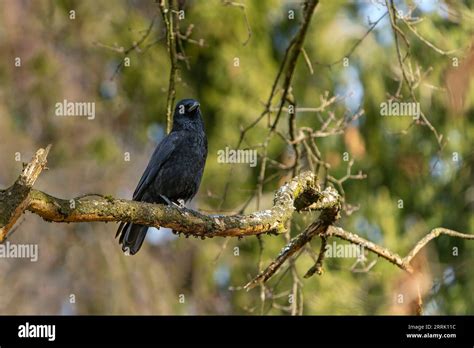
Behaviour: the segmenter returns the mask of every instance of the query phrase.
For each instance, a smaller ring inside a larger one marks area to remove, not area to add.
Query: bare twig
[[[166,6],[166,0],[157,0],[158,5],[166,28],[167,40],[167,46],[170,59],[170,70],[166,108],[167,130],[167,134],[171,131],[173,120],[173,108],[176,92],[175,85],[178,69],[177,63],[176,40],[176,33],[173,15],[173,0],[168,0],[168,6]]]
[[[39,149],[28,164],[24,168],[22,172],[14,184],[9,188],[3,191],[0,191],[0,203],[2,200],[6,204],[0,204],[0,243],[4,242],[5,238],[16,222],[30,203],[30,196],[33,186],[43,169],[45,169],[47,161],[47,157],[51,147],[49,144],[45,149]]]
[[[286,100],[287,95],[296,65],[311,19],[319,0],[307,0],[305,3],[303,20],[298,31],[289,44],[286,50],[275,79],[272,86],[270,94],[262,112],[252,123],[241,130],[239,139],[236,148],[240,148],[248,131],[257,125],[265,116],[269,115],[273,99],[276,93],[279,82],[282,76],[285,75],[285,80],[283,84],[284,91],[280,103],[277,116],[271,128],[270,132],[266,137],[263,146],[264,150],[262,155],[263,161],[261,166],[256,193],[257,197],[257,209],[260,205],[263,183],[263,179],[265,175],[266,161],[268,152],[267,151],[268,144],[274,132]],[[233,171],[233,166],[231,166],[225,186],[220,205],[221,208],[226,200]]]
[[[410,55],[408,49],[404,58],[402,58],[401,50],[398,39],[398,34],[400,35],[409,49],[409,43],[406,37],[401,29],[397,26],[396,21],[396,14],[397,12],[393,0],[385,0],[388,11],[389,12],[390,22],[394,36],[395,46],[397,54],[397,57],[402,74],[403,80],[400,80],[400,85],[396,95],[398,98],[401,91],[403,81],[405,82],[409,90],[411,99],[415,102],[419,103],[418,102],[414,92],[413,86],[408,77],[404,63],[405,59]],[[427,118],[424,113],[420,109],[420,117],[423,122],[430,130],[436,138],[439,148],[442,149],[443,147],[443,137],[436,129]],[[417,121],[413,121],[412,124],[415,122]]]
[[[135,50],[137,51],[140,50],[140,47],[150,35],[156,21],[156,16],[154,16],[148,27],[145,32],[139,40],[133,43],[130,47],[126,49],[123,47],[116,47],[107,45],[97,42],[95,44],[101,47],[107,48],[122,54],[124,56],[121,61],[117,66],[113,74],[110,78],[110,80],[114,80],[114,79],[121,69],[122,68],[129,53]],[[153,44],[157,43],[162,39],[157,39]],[[151,44],[150,44],[146,46],[147,50]]]
[[[440,227],[434,229],[428,234],[419,241],[407,255],[404,259],[406,263],[410,263],[419,252],[424,247],[432,240],[442,235],[446,235],[452,237],[466,239],[474,239],[474,235],[467,234]]]
[[[306,35],[312,16],[319,1],[317,0],[309,0],[305,2],[303,20],[297,33],[288,47],[288,65],[287,65],[283,82],[283,90],[278,109],[275,119],[271,125],[269,132],[264,142],[263,159],[260,166],[257,188],[257,207],[259,206],[263,190],[263,183],[265,176],[268,151],[268,145],[280,119],[282,113],[282,109],[286,103],[288,95],[298,59],[301,52]]]
[[[331,226],[328,230],[328,235],[337,237],[361,246],[394,264],[401,269],[409,273],[413,273],[413,268],[410,263],[420,250],[432,240],[443,234],[453,237],[471,240],[474,240],[474,235],[462,233],[444,228],[435,228],[418,242],[415,245],[411,251],[404,258],[388,249],[367,240],[353,233],[348,232],[339,227]]]
[[[226,6],[233,6],[241,9],[243,13],[247,29],[247,36],[246,40],[242,43],[244,46],[250,41],[252,34],[252,32],[248,18],[246,10],[246,6],[245,4],[230,0],[223,0],[223,4]]]
[[[374,22],[373,22],[369,28],[362,37],[358,39],[345,55],[331,63],[322,63],[316,62],[316,64],[324,66],[328,68],[330,68],[335,65],[341,63],[344,59],[345,58],[349,58],[354,52],[358,47],[365,39],[375,28],[378,24],[388,13],[388,11],[387,11],[380,17]]]
[[[327,244],[327,238],[324,234],[321,237],[321,245],[320,252],[319,252],[317,260],[314,266],[309,269],[304,276],[304,278],[308,278],[315,274],[316,272],[319,276],[323,274],[323,268],[322,268],[326,250]]]

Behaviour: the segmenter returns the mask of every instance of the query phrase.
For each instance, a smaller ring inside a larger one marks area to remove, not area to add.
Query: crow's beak
[[[195,102],[190,108],[189,106],[189,111],[193,111],[199,107],[200,106],[199,102]]]

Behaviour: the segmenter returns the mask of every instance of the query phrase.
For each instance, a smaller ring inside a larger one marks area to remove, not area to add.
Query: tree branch
[[[165,5],[165,0],[157,0],[158,6],[160,11],[166,28],[167,44],[170,60],[170,70],[168,90],[166,109],[167,123],[167,134],[171,131],[173,120],[173,107],[176,93],[175,88],[175,84],[178,68],[177,63],[176,40],[176,33],[173,15],[173,0],[168,0],[168,9]]]
[[[316,272],[319,276],[323,274],[323,270],[322,268],[327,246],[327,236],[321,236],[321,245],[319,254],[314,266],[309,269],[304,276],[304,278],[308,278],[315,274]]]
[[[310,172],[305,172],[280,188],[275,195],[273,208],[266,210],[260,211],[246,215],[207,215],[185,208],[110,198],[99,200],[80,200],[74,199],[68,200],[57,198],[37,190],[32,190],[29,203],[26,209],[42,217],[47,221],[62,222],[124,221],[158,227],[166,227],[184,235],[205,238],[217,236],[226,237],[241,237],[268,233],[277,234],[285,231],[287,222],[291,217],[294,211],[302,211],[316,202],[322,210],[325,206],[326,202],[324,191],[321,195],[315,176]],[[0,201],[0,205],[4,202]]]
[[[268,233],[277,234],[286,231],[286,223],[291,217],[294,211],[304,211],[310,206],[314,209],[325,209],[330,203],[327,199],[328,190],[321,192],[319,185],[314,174],[310,172],[304,172],[284,185],[275,193],[274,204],[272,208],[245,215],[205,215],[193,210],[178,207],[117,199],[107,196],[101,199],[84,200],[80,198],[76,198],[68,200],[54,197],[42,191],[30,189],[46,162],[46,156],[49,150],[49,146],[46,150],[40,149],[14,185],[6,190],[0,192],[0,216],[2,220],[2,240],[8,230],[26,209],[50,221],[59,222],[126,221],[158,227],[166,227],[171,228],[176,232],[191,236],[204,238],[217,236],[228,237],[241,237]],[[11,213],[13,207],[16,214]]]
[[[361,237],[356,234],[346,231],[340,227],[330,226],[328,229],[328,235],[337,237],[339,238],[361,246],[394,264],[401,269],[411,274],[414,272],[411,262],[423,247],[424,247],[432,240],[443,234],[453,237],[469,240],[474,240],[474,235],[457,232],[452,230],[440,227],[434,229],[415,244],[411,251],[404,257],[402,257],[396,253],[393,252],[387,248],[380,246]]]
[[[306,171],[295,177],[276,191],[273,206],[269,209],[245,215],[205,215],[187,208],[117,199],[102,195],[100,200],[83,200],[84,196],[68,200],[57,198],[38,190],[31,188],[46,165],[48,155],[51,145],[44,149],[39,149],[24,169],[13,185],[5,190],[0,190],[0,242],[4,242],[8,233],[25,210],[29,210],[49,221],[59,222],[126,221],[150,226],[171,228],[175,232],[204,239],[217,236],[224,237],[240,237],[265,234],[278,234],[286,232],[287,224],[295,211],[300,212],[311,210],[321,210],[320,216],[302,232],[288,242],[274,261],[263,271],[244,287],[248,290],[269,280],[289,258],[303,248],[317,234],[324,241],[316,264],[305,275],[310,276],[316,272],[321,274],[325,247],[327,238],[333,236],[361,246],[383,258],[410,274],[415,273],[411,263],[421,249],[438,236],[443,235],[470,240],[474,240],[474,235],[457,232],[446,228],[435,228],[418,242],[405,257],[339,227],[333,226],[339,217],[342,199],[338,192],[330,186],[322,191],[313,172]]]
[[[322,212],[318,219],[307,227],[304,231],[292,239],[281,251],[277,258],[262,272],[245,286],[248,291],[260,283],[266,282],[269,278],[273,276],[284,262],[307,244],[316,235],[325,235],[328,228],[331,225],[340,217],[339,214],[341,207],[340,197],[337,193],[334,195],[335,190],[329,187],[329,191],[333,191],[325,198],[329,203]]]
[[[320,0],[307,0],[303,5],[303,18],[298,31],[288,46],[279,72],[272,88],[272,91],[266,106],[266,114],[270,108],[271,104],[279,79],[282,74],[284,69],[286,68],[282,89],[283,89],[277,113],[274,120],[264,141],[262,158],[263,158],[259,171],[257,190],[257,207],[259,207],[262,195],[268,157],[268,146],[273,135],[276,129],[289,93],[297,62],[303,47],[303,44],[314,12]]]
[[[5,190],[0,190],[0,243],[4,241],[9,231],[28,206],[31,189],[42,171],[46,167],[47,158],[51,145],[47,145],[46,149],[39,149],[33,157],[29,164],[25,166],[22,172],[14,184],[9,188]]]

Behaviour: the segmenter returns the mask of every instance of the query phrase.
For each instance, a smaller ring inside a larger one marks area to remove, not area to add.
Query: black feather
[[[171,131],[157,146],[133,194],[133,200],[152,203],[166,204],[164,196],[170,201],[176,203],[181,200],[186,202],[192,199],[198,191],[207,157],[207,139],[198,102],[192,99],[184,99],[177,104],[173,118],[173,126]],[[122,250],[133,255],[138,252],[145,238],[148,228],[147,226],[122,222],[117,231],[116,237],[120,235],[119,242],[122,246]]]

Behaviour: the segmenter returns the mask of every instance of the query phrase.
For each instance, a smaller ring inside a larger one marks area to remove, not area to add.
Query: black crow
[[[133,200],[152,203],[171,204],[169,203],[181,204],[192,199],[197,192],[200,184],[208,152],[206,136],[199,103],[192,99],[183,99],[176,106],[174,113],[172,130],[157,146],[133,194]],[[122,222],[118,229],[116,237],[120,235],[119,241],[124,252],[132,255],[138,252],[145,238],[148,226]]]

